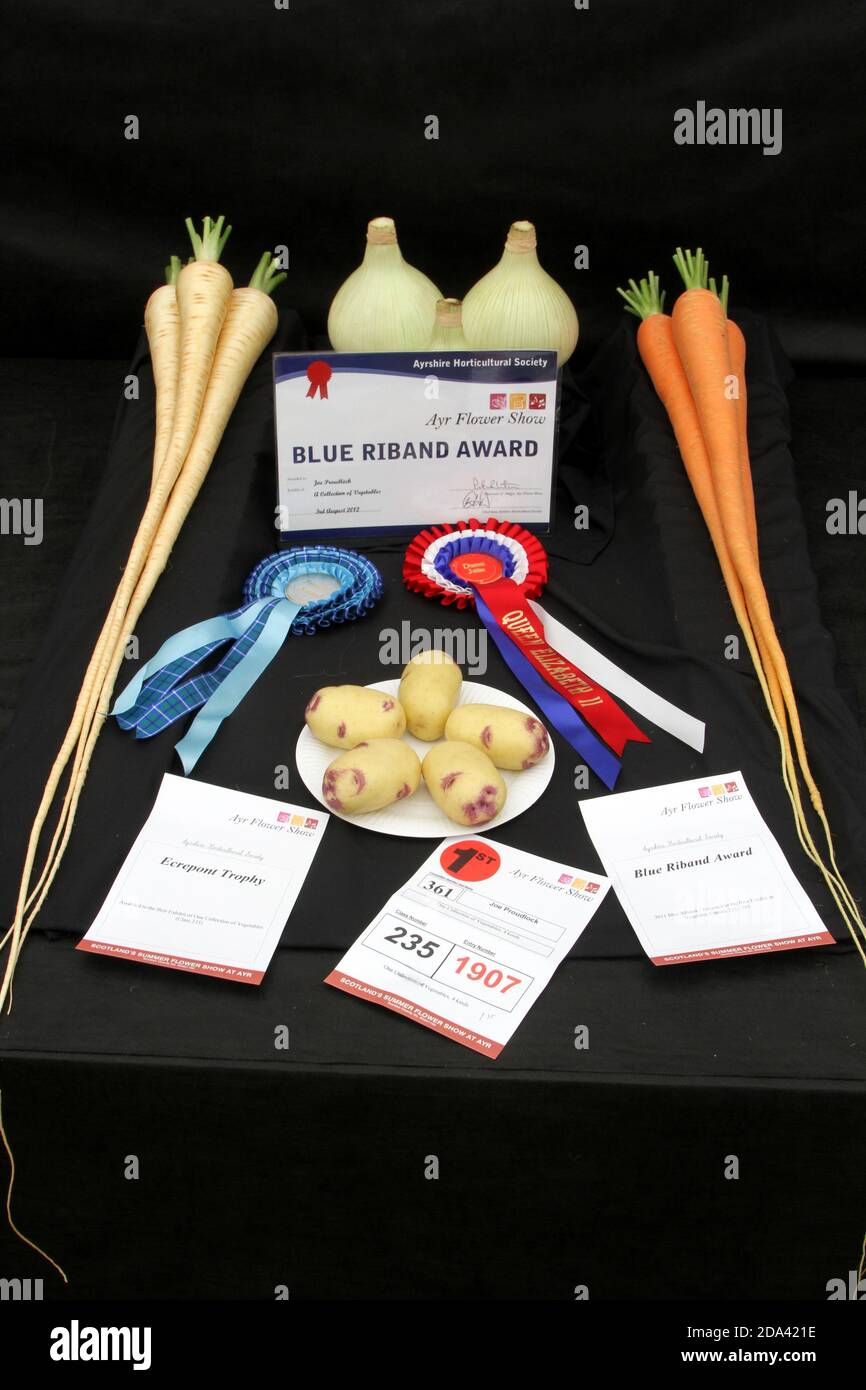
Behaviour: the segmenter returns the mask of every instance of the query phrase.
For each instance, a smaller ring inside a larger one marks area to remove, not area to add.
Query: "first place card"
[[[325,982],[358,998],[381,1005],[480,1054],[496,1058],[548,984],[554,972],[588,924],[610,886],[606,879],[481,837],[463,837],[442,842],[401,889],[396,892],[327,978]]]
[[[416,529],[452,516],[498,516],[547,531],[551,522],[557,418],[557,356],[550,350],[476,352],[276,354],[273,358],[278,479],[278,528],[283,536],[350,531],[353,536]]]
[[[329,818],[327,813],[168,774],[164,777],[155,803],[94,922],[76,949],[253,985],[260,984],[311,865]]]

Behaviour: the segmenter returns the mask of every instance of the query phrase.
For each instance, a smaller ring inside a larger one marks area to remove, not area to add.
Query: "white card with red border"
[[[315,856],[329,818],[327,812],[166,774],[150,814],[124,862],[97,917],[76,949],[246,984],[260,984]]]
[[[729,773],[582,801],[580,807],[589,833],[630,922],[652,963],[660,966],[835,944],[749,794],[742,772]]]
[[[390,899],[326,979],[326,983],[366,1001],[376,1003],[487,1057],[496,1058],[549,982],[555,970],[586,927],[610,886],[605,878],[477,836],[464,835],[441,842],[406,883]]]

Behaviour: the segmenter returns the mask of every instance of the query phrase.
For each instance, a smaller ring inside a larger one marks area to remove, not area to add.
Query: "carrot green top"
[[[165,268],[165,273],[166,283],[172,285],[176,284],[178,275],[182,267],[182,262],[178,256],[172,255],[169,263]]]
[[[642,278],[639,285],[632,279],[628,280],[629,290],[618,288],[617,292],[625,299],[625,311],[633,314],[643,320],[655,314],[662,314],[666,291],[659,291],[659,277],[651,270],[646,278]]]
[[[682,278],[686,290],[700,288],[707,288],[708,263],[701,248],[694,254],[689,250],[684,251],[678,247],[673,258],[674,263]]]
[[[695,253],[678,248],[673,260],[682,278],[686,289],[708,289],[718,297],[726,316],[728,309],[729,283],[727,275],[723,275],[720,290],[714,278],[708,276],[708,263],[701,248]],[[659,292],[659,278],[653,271],[649,271],[647,276],[638,283],[630,278],[628,291],[618,287],[618,292],[625,301],[625,309],[642,320],[663,312],[665,292]]]
[[[232,229],[229,225],[223,230],[225,219],[221,214],[215,222],[209,217],[203,218],[202,235],[197,234],[191,218],[184,219],[189,234],[196,261],[219,261]]]
[[[724,312],[727,318],[728,306],[729,282],[726,273],[722,278],[722,284],[720,292],[717,288],[716,282],[713,277],[709,277],[709,287],[712,293],[718,295]]]
[[[708,263],[701,248],[695,253],[677,248],[673,260],[682,278],[686,289],[700,288],[709,290],[720,299],[724,311],[727,316],[729,285],[727,274],[723,276],[721,290],[718,289],[715,279],[708,276]]]
[[[261,257],[249,282],[249,287],[258,289],[270,295],[279,284],[288,277],[286,273],[280,271],[279,263],[270,251],[266,251]]]

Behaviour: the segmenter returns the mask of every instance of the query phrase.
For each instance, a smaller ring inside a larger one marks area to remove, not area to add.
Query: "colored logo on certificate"
[[[576,891],[593,893],[598,891],[601,885],[596,882],[588,881],[580,877],[576,877],[569,879],[569,875],[561,875],[559,882],[570,882],[570,886]]]
[[[279,812],[277,818],[278,822],[283,823],[287,822],[291,819],[289,813],[285,812]]]
[[[307,818],[305,822],[305,828],[315,829],[318,825],[318,818]]]
[[[509,396],[509,406],[512,410],[525,409],[527,404],[527,397],[526,393],[511,393]]]
[[[546,393],[529,393],[529,410],[542,410],[546,409],[547,400]]]
[[[730,781],[723,784],[720,783],[709,786],[698,787],[698,793],[703,798],[707,798],[712,795],[717,797],[727,794],[737,793],[739,789],[737,781]]]
[[[505,394],[501,393],[491,393],[489,399],[491,410],[503,410],[506,408],[507,398]]]
[[[291,819],[291,824],[294,826],[303,826],[304,822],[304,817],[297,815],[293,815]]]

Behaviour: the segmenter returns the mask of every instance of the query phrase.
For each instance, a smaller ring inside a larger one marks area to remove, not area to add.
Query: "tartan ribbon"
[[[261,607],[242,636],[238,637],[213,671],[204,671],[184,681],[183,677],[198,666],[212,653],[224,645],[225,639],[221,637],[191,650],[166,664],[144,683],[136,703],[122,713],[115,707],[118,724],[125,730],[135,729],[138,738],[152,737],[180,718],[198,708],[210,698],[226,675],[241,661],[260,634],[270,612],[279,601],[275,599]],[[225,617],[234,619],[246,613],[245,605]]]
[[[175,747],[187,776],[221,724],[235,708],[276,655],[288,634],[309,635],[329,626],[362,617],[382,594],[382,580],[376,567],[355,552],[309,545],[265,557],[247,579],[244,591],[245,603],[239,608],[184,629],[167,640],[117,697],[112,713],[124,730],[134,729],[136,739],[150,738],[195,709],[199,712],[183,739]],[[324,597],[288,596],[292,587],[312,580],[334,582],[334,591]],[[196,670],[227,641],[232,644],[212,669]]]

